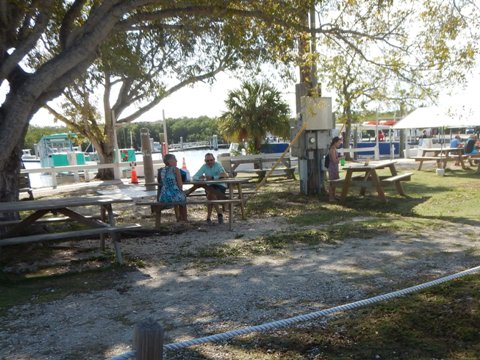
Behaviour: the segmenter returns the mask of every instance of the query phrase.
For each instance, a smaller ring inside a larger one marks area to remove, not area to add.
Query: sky
[[[214,84],[199,83],[192,87],[184,88],[178,91],[165,99],[156,107],[142,116],[138,121],[156,121],[164,119],[162,113],[164,112],[166,118],[175,118],[188,117],[193,118],[205,115],[211,117],[216,117],[221,115],[226,109],[224,102],[229,91],[239,88],[241,81],[225,74],[219,74]],[[473,74],[466,89],[456,89],[453,95],[442,94],[439,100],[439,104],[469,104],[474,106],[478,106],[478,94],[480,94],[480,66]],[[292,114],[290,115],[295,116],[295,84],[292,83],[289,87],[283,88],[279,88],[285,101],[289,104]],[[55,125],[52,118],[46,111],[42,110],[31,120],[31,125],[42,126],[48,126]],[[324,90],[324,96],[333,96],[326,90]],[[61,127],[62,123],[55,124]]]
[[[163,119],[163,111],[166,118],[178,118],[185,117],[194,118],[205,115],[211,117],[217,117],[226,111],[225,102],[228,92],[239,88],[242,81],[226,74],[219,74],[213,84],[199,83],[191,87],[186,87],[176,92],[165,99],[153,109],[140,117],[136,122],[147,121],[158,121]],[[42,126],[61,125],[61,123],[55,124],[51,116],[47,111],[42,110],[35,115],[30,124],[37,126]],[[289,105],[293,116],[295,111],[295,84],[292,83],[290,87],[284,89],[280,84],[276,87],[281,92],[284,99]]]

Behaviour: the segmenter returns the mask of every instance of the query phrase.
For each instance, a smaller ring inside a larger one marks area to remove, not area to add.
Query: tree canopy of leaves
[[[268,132],[279,137],[288,137],[290,128],[289,121],[289,117],[290,111],[287,103],[281,98],[281,94],[275,88],[268,84],[257,82],[243,82],[240,88],[229,92],[225,103],[227,107],[227,111],[220,117],[220,130],[223,136],[230,140],[240,142],[248,141],[248,151],[251,153],[258,153],[263,142]]]

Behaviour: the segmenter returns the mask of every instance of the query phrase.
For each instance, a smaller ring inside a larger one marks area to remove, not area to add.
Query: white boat
[[[36,155],[32,154],[31,153],[31,149],[22,149],[22,156],[21,158],[23,162],[39,162],[40,160]]]

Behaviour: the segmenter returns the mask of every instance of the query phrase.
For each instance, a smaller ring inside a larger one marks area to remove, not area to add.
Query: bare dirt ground
[[[233,258],[204,256],[207,246],[244,244],[260,236],[292,230],[293,226],[280,217],[261,217],[235,221],[233,231],[228,231],[228,224],[208,226],[202,222],[205,213],[189,213],[194,224],[187,231],[166,236],[154,235],[127,239],[121,243],[124,255],[142,262],[144,266],[125,273],[119,278],[112,278],[111,288],[68,296],[63,299],[41,304],[31,304],[12,307],[0,320],[0,360],[28,360],[105,359],[131,350],[134,324],[150,317],[163,325],[166,331],[166,344],[312,312],[388,292],[477,266],[480,244],[477,227],[465,225],[460,232],[456,224],[447,224],[440,230],[417,235],[414,231],[369,239],[350,238],[338,243],[298,246],[269,255],[249,256],[239,255]],[[95,244],[84,241],[74,245],[85,247]],[[210,354],[212,359],[224,359],[220,354]]]

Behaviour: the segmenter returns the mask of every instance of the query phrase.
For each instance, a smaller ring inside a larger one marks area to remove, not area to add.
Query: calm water
[[[227,153],[228,149],[211,150],[209,149],[203,149],[201,150],[194,150],[176,151],[171,153],[175,155],[178,161],[178,167],[182,167],[183,159],[184,158],[188,170],[193,174],[204,164],[204,157],[207,152],[212,152],[217,159],[218,154]],[[38,173],[33,174],[29,174],[31,186],[33,188],[52,187],[52,180],[51,175]],[[57,183],[60,185],[74,182],[73,175],[57,175]],[[40,168],[40,162],[24,162],[26,169]],[[155,153],[151,155],[153,160],[161,160],[162,157],[160,153]],[[136,156],[137,161],[142,161],[142,154]]]

